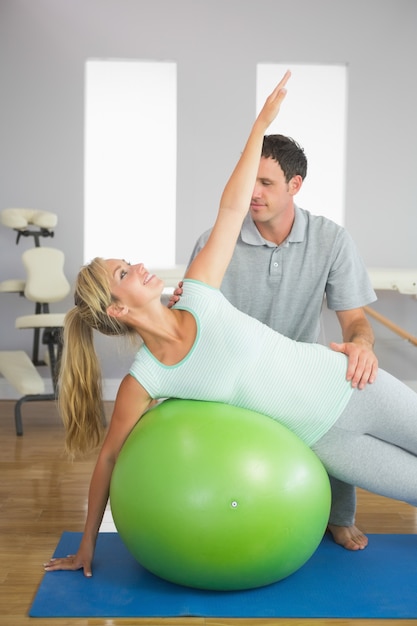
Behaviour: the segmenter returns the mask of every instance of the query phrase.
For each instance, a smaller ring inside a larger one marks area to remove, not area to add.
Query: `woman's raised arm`
[[[205,246],[192,262],[186,274],[186,278],[192,278],[206,283],[214,287],[219,288],[223,279],[224,274],[230,262],[243,220],[248,211],[255,183],[261,155],[263,139],[265,132],[277,115],[281,104],[286,94],[285,86],[290,77],[291,72],[287,71],[277,86],[267,99],[255,122],[240,158],[222,194],[218,215],[210,236]]]

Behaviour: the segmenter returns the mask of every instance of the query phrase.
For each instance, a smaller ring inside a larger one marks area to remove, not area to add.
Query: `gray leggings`
[[[380,368],[376,381],[362,390],[354,392],[346,408],[333,426],[312,448],[321,460],[329,474],[342,481],[380,495],[404,501],[417,507],[417,394],[408,387]]]

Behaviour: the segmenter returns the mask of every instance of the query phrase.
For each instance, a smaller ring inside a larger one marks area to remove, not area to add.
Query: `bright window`
[[[89,60],[86,65],[85,162],[84,260],[88,261],[97,256],[119,258],[132,262],[143,262],[150,268],[168,268],[175,265],[177,111],[176,64],[171,62],[153,62],[113,60]]]

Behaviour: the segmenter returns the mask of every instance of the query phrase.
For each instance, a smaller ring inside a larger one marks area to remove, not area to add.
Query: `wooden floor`
[[[53,403],[28,403],[23,407],[24,436],[19,438],[15,435],[13,414],[14,402],[0,400],[0,438],[1,442],[0,465],[1,472],[0,525],[0,624],[6,626],[20,626],[38,624],[53,626],[76,624],[82,626],[143,624],[163,626],[177,625],[192,626],[267,626],[288,624],[292,626],[309,625],[367,626],[371,624],[407,626],[417,623],[413,620],[307,620],[269,619],[243,620],[203,618],[153,619],[34,619],[26,616],[43,575],[42,563],[52,555],[63,530],[82,531],[86,510],[87,489],[94,461],[93,457],[83,461],[68,462],[63,454],[63,431]],[[358,491],[357,524],[368,533],[415,533],[417,529],[416,511],[410,506]],[[102,530],[110,530],[111,521],[108,517]],[[111,411],[110,402],[105,409]]]

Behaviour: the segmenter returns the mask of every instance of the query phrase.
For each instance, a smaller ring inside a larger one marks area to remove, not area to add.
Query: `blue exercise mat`
[[[192,589],[169,583],[149,573],[136,562],[125,547],[117,533],[101,533],[98,538],[92,578],[85,578],[82,572],[53,572],[45,573],[29,613],[30,617],[82,618],[98,617],[109,618],[194,616],[199,617],[248,618],[371,618],[411,619],[417,618],[417,535],[369,535],[369,547],[362,551],[351,552],[339,547],[326,535],[316,552],[304,566],[288,578],[269,586],[247,591],[217,592]],[[79,545],[81,533],[64,532],[55,552],[56,557],[74,553]]]

